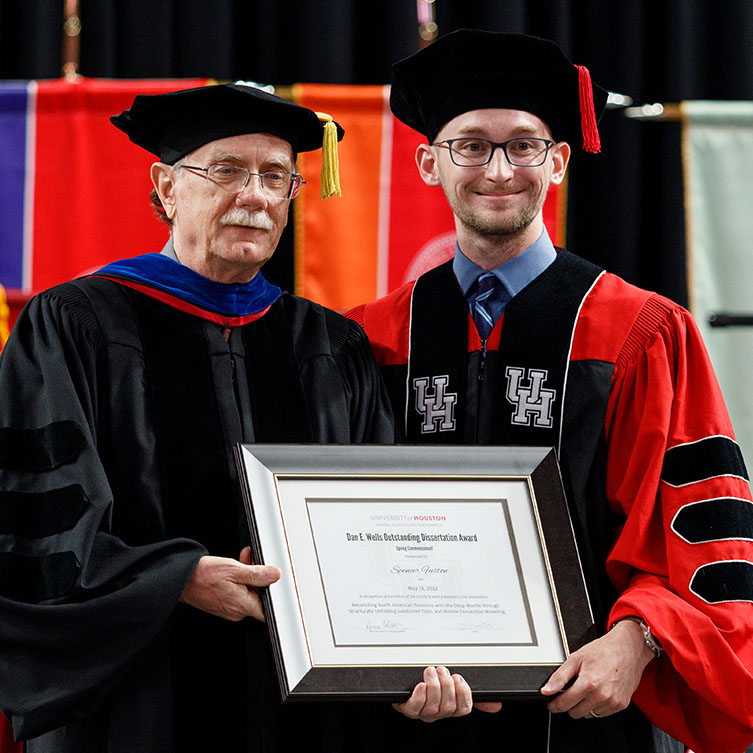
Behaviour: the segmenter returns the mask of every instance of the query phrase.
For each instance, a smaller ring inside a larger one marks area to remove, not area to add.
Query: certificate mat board
[[[538,689],[570,653],[594,637],[593,621],[554,451],[550,448],[332,445],[237,445],[236,454],[255,563],[278,565],[283,576],[262,593],[283,700],[406,700],[427,665],[443,665],[465,677],[478,700],[540,698]]]

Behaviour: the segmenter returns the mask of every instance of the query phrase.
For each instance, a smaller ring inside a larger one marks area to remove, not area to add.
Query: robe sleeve
[[[349,406],[351,441],[355,443],[393,443],[395,438],[394,424],[392,411],[384,383],[380,375],[365,332],[359,327],[348,321],[349,331],[346,345],[337,360],[342,378],[343,388]]]
[[[307,303],[290,320],[291,329],[302,342],[297,345],[300,378],[305,390],[309,421],[312,429],[313,441],[321,443],[390,444],[394,442],[394,424],[388,395],[364,331],[358,324],[333,311]],[[323,333],[326,342],[320,342]]]
[[[0,707],[12,722],[17,739],[28,739],[90,713],[141,654],[147,650],[166,625],[195,566],[206,550],[199,543],[183,538],[131,546],[110,533],[115,502],[98,448],[98,435],[106,411],[101,407],[108,394],[107,347],[97,328],[95,312],[65,303],[51,291],[34,298],[20,317],[0,358],[0,677]],[[117,505],[135,504],[139,501],[118,499]]]
[[[654,300],[636,327],[631,341],[617,362],[607,417],[607,499],[614,510],[623,520],[608,558],[607,570],[620,595],[611,612],[608,625],[631,614],[643,618],[660,641],[666,654],[649,663],[633,700],[654,723],[699,753],[735,753],[753,742],[753,508],[747,474],[711,364],[694,321],[683,308]]]

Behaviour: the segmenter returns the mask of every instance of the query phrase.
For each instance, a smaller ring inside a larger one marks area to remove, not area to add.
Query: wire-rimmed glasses
[[[306,182],[300,174],[279,170],[270,170],[260,173],[255,173],[244,167],[240,166],[218,163],[204,167],[200,167],[183,164],[176,166],[184,169],[203,173],[206,178],[224,190],[230,193],[238,193],[244,189],[252,176],[257,176],[260,180],[261,189],[271,198],[291,200],[297,196],[302,186]]]
[[[431,145],[449,149],[451,161],[457,166],[468,167],[484,166],[490,162],[497,148],[501,148],[509,164],[513,166],[526,167],[534,167],[542,165],[545,161],[549,150],[556,142],[548,139],[531,137],[511,139],[504,142],[494,142],[486,139],[465,137],[444,140]]]

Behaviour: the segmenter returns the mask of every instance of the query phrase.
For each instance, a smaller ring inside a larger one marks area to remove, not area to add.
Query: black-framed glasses
[[[556,142],[552,140],[532,137],[511,139],[504,142],[494,142],[479,138],[457,138],[434,142],[432,146],[447,148],[453,163],[458,166],[484,166],[490,162],[497,148],[501,148],[509,164],[513,166],[528,167],[534,167],[542,165],[545,161],[549,150]]]
[[[238,193],[244,189],[252,176],[257,176],[260,181],[261,188],[270,198],[290,200],[297,196],[302,186],[306,182],[300,174],[277,170],[271,170],[260,173],[255,173],[242,166],[214,163],[205,168],[188,165],[177,165],[181,168],[202,173],[209,180],[224,190],[230,193]]]

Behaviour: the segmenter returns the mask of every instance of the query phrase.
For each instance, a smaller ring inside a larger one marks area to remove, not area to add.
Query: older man
[[[556,446],[593,608],[601,636],[571,655],[543,687],[541,703],[522,707],[509,703],[491,724],[512,750],[647,752],[684,750],[652,726],[652,722],[700,752],[740,752],[753,737],[753,641],[750,628],[753,593],[753,517],[747,473],[697,328],[687,312],[660,296],[636,288],[565,251],[554,249],[542,222],[542,207],[549,186],[563,182],[573,146],[582,142],[586,151],[599,151],[598,117],[606,101],[606,90],[592,86],[587,69],[572,65],[553,42],[523,35],[464,30],[449,35],[394,67],[391,105],[395,116],[427,137],[415,157],[424,182],[442,188],[455,216],[457,246],[454,259],[386,297],[351,312],[368,333],[406,437],[411,442]]]
[[[35,297],[18,321],[0,365],[0,706],[30,753],[257,751],[381,749],[387,734],[393,749],[407,750],[436,742],[435,730],[402,717],[389,706],[320,704],[281,709],[258,590],[279,578],[277,567],[251,565],[231,448],[235,442],[388,442],[393,436],[391,417],[367,342],[357,325],[311,302],[283,293],[265,280],[259,269],[273,254],[302,181],[295,164],[296,152],[321,147],[323,127],[315,113],[246,86],[228,85],[136,98],[132,107],[112,120],[137,144],[160,156],[152,168],[156,203],[172,231],[163,254],[149,254],[111,264],[93,276],[61,285]],[[398,711],[427,720],[469,713],[471,701],[468,685],[442,668],[427,668],[424,681]]]

